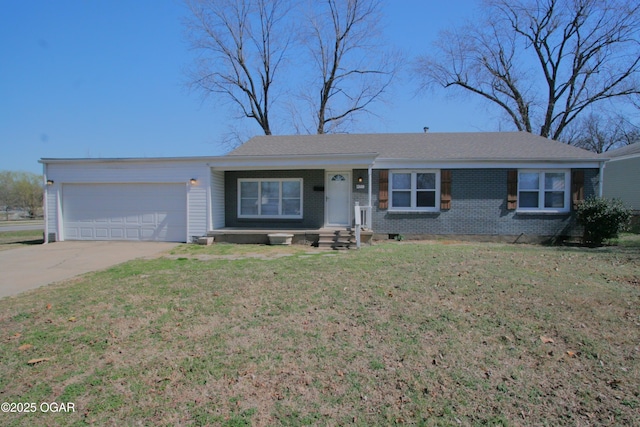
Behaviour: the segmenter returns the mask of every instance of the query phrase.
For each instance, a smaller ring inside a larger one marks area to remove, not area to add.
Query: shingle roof
[[[470,161],[545,160],[558,161],[589,160],[602,160],[597,154],[582,149],[525,132],[476,132],[471,133],[408,133],[386,134],[344,134],[269,136],[256,136],[228,154],[230,156],[265,156],[351,154],[376,153],[380,159],[400,159],[456,161]]]
[[[602,154],[605,157],[612,158],[630,155],[636,154],[640,154],[640,143],[633,143],[635,144],[628,145],[618,149],[608,151]]]

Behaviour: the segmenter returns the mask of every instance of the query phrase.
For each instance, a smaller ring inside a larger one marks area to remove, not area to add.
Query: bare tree
[[[561,139],[564,129],[596,104],[606,100],[622,99],[640,93],[639,73],[640,67],[640,4],[630,0],[485,0],[486,23],[477,22],[441,34],[433,54],[418,59],[416,70],[424,86],[440,85],[446,88],[456,87],[475,94],[500,107],[518,130],[536,132],[545,137]]]
[[[593,114],[578,119],[572,129],[568,126],[566,130],[564,141],[570,144],[598,153],[603,153],[607,151],[625,146],[640,141],[640,129],[636,126],[632,125],[628,120],[621,116],[611,117]]]
[[[206,94],[221,94],[238,107],[244,117],[255,120],[266,136],[272,134],[270,115],[274,97],[273,85],[285,57],[290,39],[285,17],[289,10],[288,0],[185,0],[193,15],[187,25],[191,46],[199,52],[200,56],[192,73],[192,85]]]
[[[380,12],[380,0],[325,0],[318,3],[310,19],[308,47],[316,70],[313,75],[317,77],[310,86],[315,89],[319,85],[319,93],[307,92],[306,98],[315,113],[315,127],[318,134],[338,131],[345,122],[353,119],[357,113],[369,112],[368,108],[386,91],[398,69],[398,54],[390,52],[380,46],[379,30]]]

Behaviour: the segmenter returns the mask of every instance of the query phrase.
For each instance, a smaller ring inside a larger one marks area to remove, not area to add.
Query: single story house
[[[640,143],[636,143],[618,149],[606,152],[602,155],[609,159],[604,170],[604,177],[603,196],[610,199],[617,198],[621,200],[629,207],[640,214]]]
[[[41,159],[44,171],[45,237],[47,242],[66,240],[154,240],[187,242],[210,233],[221,235],[232,230],[298,230],[306,233],[331,228],[348,228],[359,222],[374,235],[381,238],[400,234],[408,236],[471,236],[475,238],[526,241],[581,234],[576,228],[573,212],[576,203],[588,196],[602,194],[602,172],[606,159],[588,151],[523,132],[494,132],[488,133],[343,134],[255,137],[224,156],[175,158]]]

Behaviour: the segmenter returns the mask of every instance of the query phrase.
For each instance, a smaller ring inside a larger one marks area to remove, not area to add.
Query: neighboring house
[[[360,214],[364,225],[378,237],[400,234],[424,236],[470,236],[474,238],[528,241],[580,234],[575,225],[573,210],[576,203],[588,196],[601,194],[601,173],[605,159],[591,152],[523,132],[490,133],[344,134],[293,136],[262,136],[253,138],[225,156],[213,157],[113,159],[44,159],[46,236],[48,240],[104,240],[113,239],[191,241],[210,232],[224,233],[233,230],[299,230],[306,233],[332,227],[351,227]]]
[[[640,212],[640,143],[636,143],[621,148],[604,153],[609,160],[606,164],[603,175],[604,177],[603,196],[607,198],[617,198],[622,200],[625,204],[636,212]]]

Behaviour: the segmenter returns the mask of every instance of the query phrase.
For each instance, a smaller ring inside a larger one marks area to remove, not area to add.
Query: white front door
[[[326,175],[326,201],[325,205],[326,221],[326,226],[347,226],[351,225],[351,212],[350,208],[351,204],[351,172],[328,172]]]

